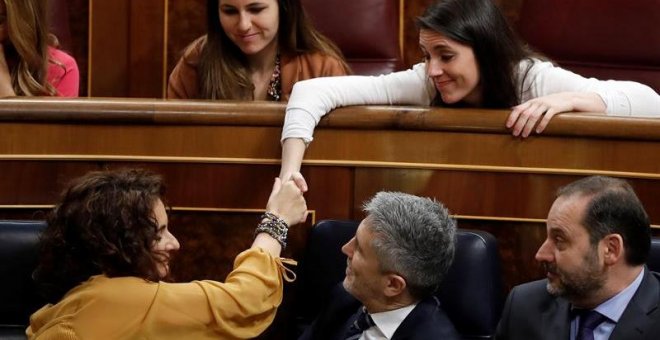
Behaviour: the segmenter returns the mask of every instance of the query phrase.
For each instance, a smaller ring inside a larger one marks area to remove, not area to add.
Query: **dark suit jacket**
[[[460,337],[448,317],[440,307],[438,300],[434,297],[430,297],[419,302],[394,333],[392,340],[425,340],[434,339],[459,340]],[[344,340],[343,336],[353,322],[361,303],[346,291],[341,283],[333,289],[329,305],[303,334],[298,340]]]
[[[524,340],[533,339],[566,340],[570,339],[570,303],[565,299],[550,295],[546,289],[546,280],[539,280],[514,287],[507,298],[502,317],[499,323],[496,335],[497,340],[519,339]],[[660,329],[657,325],[660,321],[660,274],[651,272],[645,267],[645,273],[642,281],[637,291],[632,298],[614,329],[609,340],[652,339],[660,339]]]

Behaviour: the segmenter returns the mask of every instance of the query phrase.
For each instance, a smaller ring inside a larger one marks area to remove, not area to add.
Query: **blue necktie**
[[[609,319],[595,310],[585,310],[580,312],[579,316],[580,315],[578,331],[576,338],[576,340],[594,340],[594,330],[602,323]]]
[[[359,309],[357,313],[357,317],[346,333],[345,340],[354,340],[359,339],[362,333],[369,328],[375,325],[375,323],[367,312],[364,306]]]

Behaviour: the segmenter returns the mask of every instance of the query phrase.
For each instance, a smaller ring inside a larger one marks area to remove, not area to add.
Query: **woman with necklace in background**
[[[79,89],[79,72],[75,59],[57,48],[57,38],[48,32],[47,7],[48,2],[40,0],[0,0],[0,97],[27,96],[50,96],[77,97]]]
[[[300,80],[328,76],[347,75],[349,70],[338,48],[327,38],[314,29],[304,13],[300,0],[207,0],[208,33],[189,45],[170,76],[167,93],[167,98],[192,99],[221,99],[287,101],[294,83]]]

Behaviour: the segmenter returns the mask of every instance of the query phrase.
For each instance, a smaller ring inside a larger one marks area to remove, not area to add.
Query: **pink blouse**
[[[49,61],[47,80],[57,91],[57,96],[64,97],[78,97],[79,91],[79,72],[78,67],[74,58],[61,50],[55,48],[49,47],[49,53],[51,61]]]

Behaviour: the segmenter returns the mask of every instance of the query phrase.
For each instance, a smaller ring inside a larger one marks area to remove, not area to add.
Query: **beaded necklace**
[[[281,97],[281,82],[280,59],[280,55],[281,54],[277,53],[275,61],[275,65],[274,70],[269,83],[267,91],[267,99],[271,101],[279,101]]]

